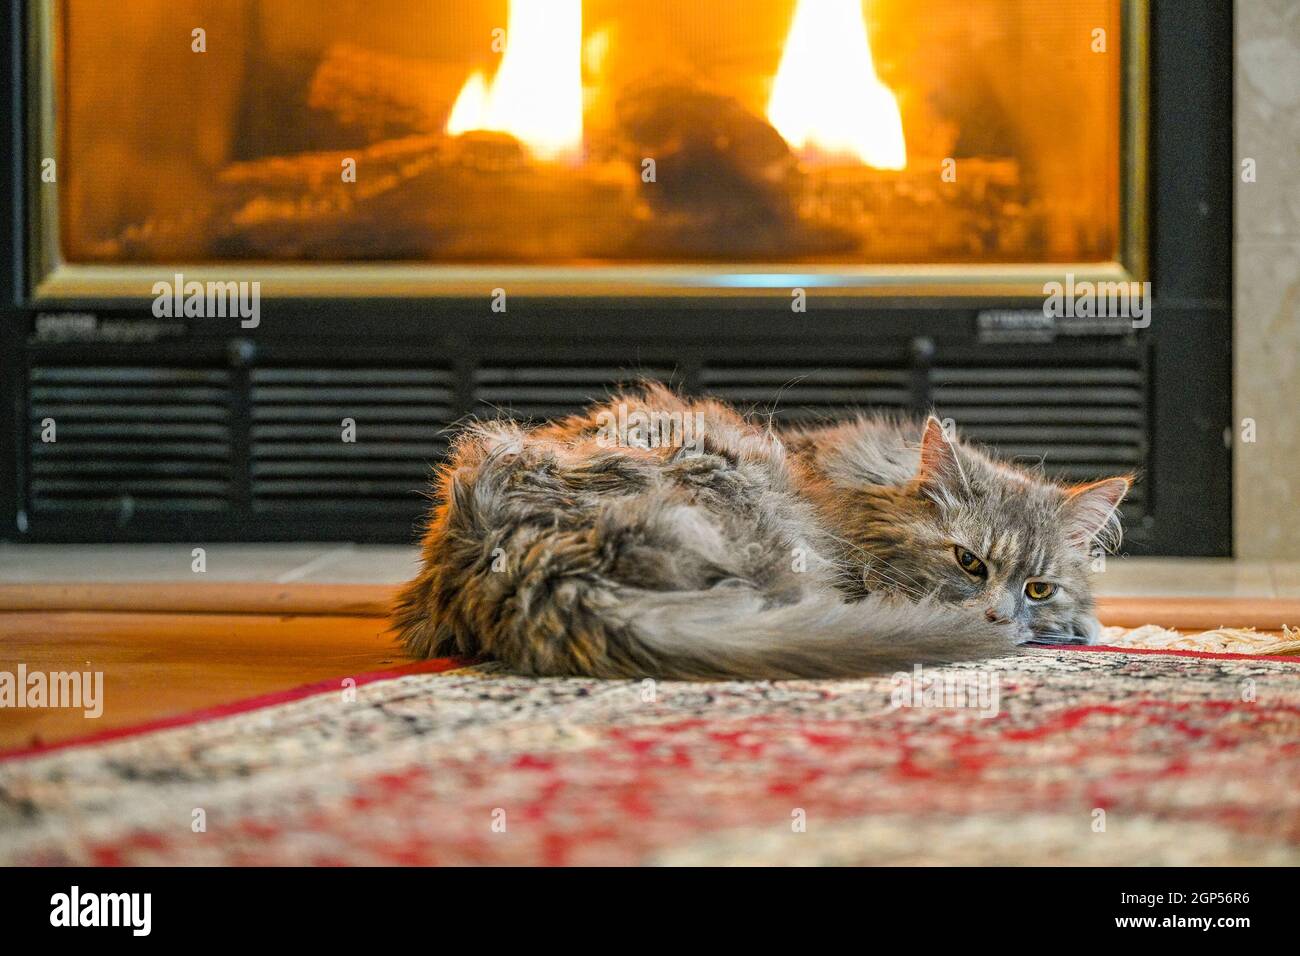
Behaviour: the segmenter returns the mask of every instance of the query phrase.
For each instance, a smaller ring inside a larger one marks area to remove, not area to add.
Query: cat
[[[400,592],[392,623],[408,651],[417,656],[488,657],[526,674],[689,679],[772,679],[853,676],[922,663],[1005,656],[1027,641],[1094,642],[1099,632],[1088,575],[1093,548],[1119,544],[1118,508],[1133,478],[1121,476],[1076,486],[1061,485],[948,436],[935,417],[919,423],[868,413],[841,424],[781,431],[715,400],[693,400],[653,384],[556,423],[529,428],[504,420],[463,427],[436,478],[419,574]]]

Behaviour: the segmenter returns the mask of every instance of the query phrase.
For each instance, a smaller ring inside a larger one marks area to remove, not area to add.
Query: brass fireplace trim
[[[633,264],[572,266],[446,265],[415,263],[288,264],[247,261],[134,265],[75,264],[64,261],[60,250],[58,192],[35,175],[29,178],[28,207],[34,235],[28,250],[28,280],[34,305],[101,299],[152,300],[154,283],[181,274],[188,281],[260,281],[262,295],[287,298],[482,297],[501,287],[514,296],[559,296],[568,298],[701,297],[789,297],[792,287],[836,297],[1042,297],[1044,283],[1072,274],[1076,282],[1144,281],[1149,278],[1148,175],[1148,111],[1150,0],[1121,0],[1121,205],[1119,259],[1107,262],[1028,264],[811,266],[807,264],[718,263],[705,265]],[[58,156],[56,74],[64,65],[55,61],[63,7],[59,0],[39,0],[30,7],[27,66],[29,170],[40,170],[42,158]]]

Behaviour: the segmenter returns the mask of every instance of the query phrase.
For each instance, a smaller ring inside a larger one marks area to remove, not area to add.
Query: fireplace
[[[14,95],[4,122],[18,149],[10,203],[18,237],[4,308],[7,407],[16,410],[0,446],[17,480],[4,499],[13,537],[38,540],[405,539],[419,511],[421,478],[444,452],[448,425],[494,409],[533,419],[564,413],[622,383],[650,376],[796,420],[842,415],[861,405],[914,413],[933,406],[966,433],[1072,479],[1135,468],[1143,477],[1127,513],[1134,550],[1216,554],[1228,550],[1228,253],[1230,4],[1216,2],[988,0],[975,6],[955,0],[669,0],[649,6],[616,0],[324,0],[318,3],[57,0],[4,6]],[[1146,281],[1155,300],[1149,318],[1045,310],[1048,287],[1135,290]],[[212,289],[256,290],[258,312],[210,311]]]

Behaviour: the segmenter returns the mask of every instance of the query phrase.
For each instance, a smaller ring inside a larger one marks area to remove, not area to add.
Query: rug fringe
[[[1113,646],[1153,649],[1183,650],[1265,656],[1300,654],[1300,628],[1294,629],[1283,626],[1282,634],[1260,632],[1253,628],[1233,628],[1223,627],[1196,633],[1186,633],[1156,625],[1147,625],[1135,628],[1106,627],[1102,629],[1100,643]]]

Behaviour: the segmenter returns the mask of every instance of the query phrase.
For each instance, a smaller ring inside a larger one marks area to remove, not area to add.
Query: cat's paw
[[[1043,645],[1090,645],[1099,643],[1101,631],[1101,624],[1093,615],[1070,620],[1063,629],[1059,626],[1049,631],[1033,631],[1025,643]]]
[[[1096,617],[1091,615],[1076,622],[1076,631],[1082,639],[1083,644],[1092,645],[1100,643],[1102,625]]]

